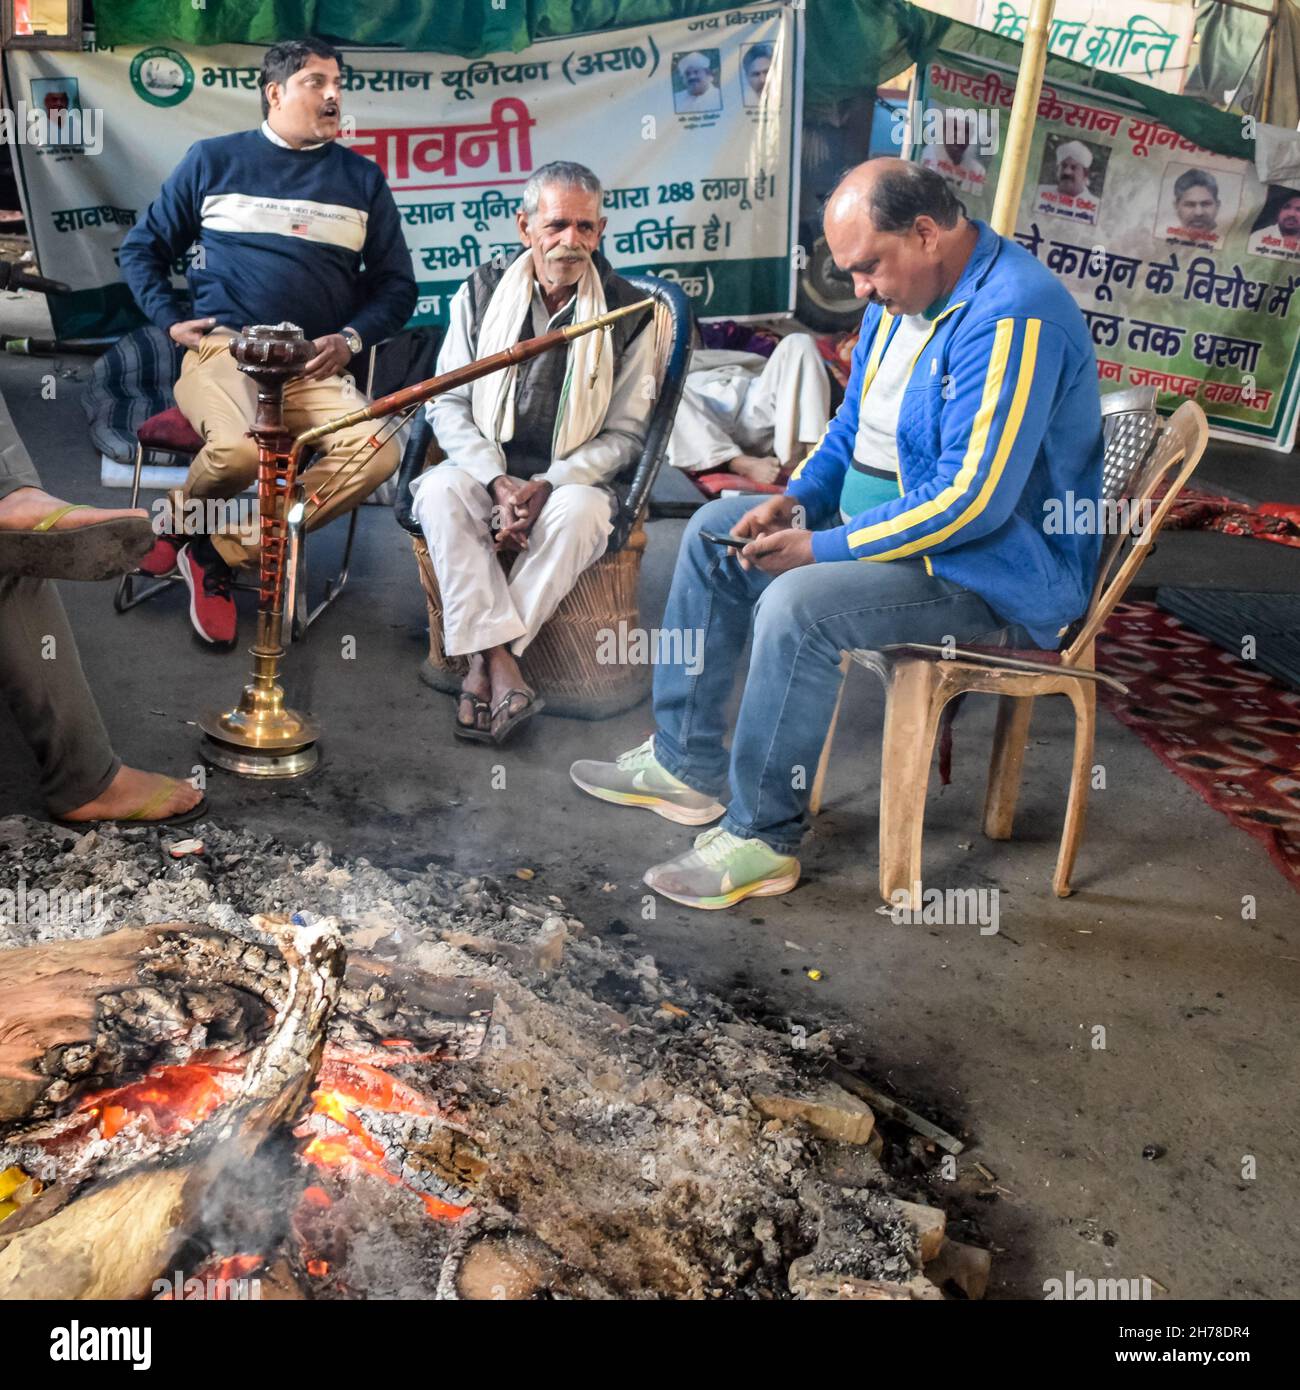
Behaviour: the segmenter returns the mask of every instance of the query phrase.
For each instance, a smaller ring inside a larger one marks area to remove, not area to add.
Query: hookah
[[[335,489],[370,457],[424,402],[448,390],[562,346],[587,333],[604,330],[621,317],[653,307],[652,297],[524,341],[503,351],[380,398],[362,408],[291,437],[283,424],[284,384],[301,372],[316,350],[295,324],[251,326],[230,340],[229,351],[257,387],[257,410],[251,432],[258,446],[257,486],[260,533],[258,616],[251,677],[235,707],[206,713],[197,721],[203,733],[201,753],[215,765],[244,777],[293,778],[310,772],[319,762],[319,728],[286,704],[280,678],[290,525],[303,523],[308,505],[325,500],[327,491],[294,502],[298,473],[306,448],[328,435],[364,421],[383,420],[384,424],[360,446],[331,479]]]

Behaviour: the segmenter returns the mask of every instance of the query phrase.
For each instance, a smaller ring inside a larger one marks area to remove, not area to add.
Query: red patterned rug
[[[1212,807],[1260,841],[1293,887],[1300,887],[1300,694],[1221,648],[1148,602],[1121,603],[1098,639],[1097,665],[1129,686],[1128,697],[1101,687],[1106,706]]]

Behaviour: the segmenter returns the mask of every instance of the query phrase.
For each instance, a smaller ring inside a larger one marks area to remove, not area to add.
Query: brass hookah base
[[[258,778],[294,778],[313,771],[320,761],[318,727],[284,704],[284,692],[277,679],[279,662],[283,654],[278,642],[273,646],[267,643],[263,615],[259,615],[259,638],[251,650],[254,672],[237,705],[229,710],[207,712],[197,721],[204,736],[200,744],[202,755],[216,766],[239,775]]]
[[[256,326],[231,339],[229,351],[258,388],[257,416],[252,429],[259,451],[258,485],[261,587],[252,676],[235,708],[205,713],[197,722],[203,733],[200,752],[212,764],[241,776],[264,779],[299,777],[319,765],[318,728],[286,705],[278,674],[284,654],[282,642],[283,601],[287,538],[286,517],[295,478],[283,422],[283,386],[288,379],[298,374],[315,351],[295,325]]]

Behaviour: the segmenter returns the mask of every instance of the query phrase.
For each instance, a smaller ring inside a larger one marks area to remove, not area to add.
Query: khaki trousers
[[[207,444],[195,457],[179,499],[182,504],[192,498],[233,498],[257,478],[257,445],[248,432],[256,416],[256,384],[240,370],[226,347],[232,331],[218,327],[185,355],[174,392],[178,407]],[[300,477],[306,496],[321,488],[324,495],[320,504],[308,506],[306,526],[311,531],[357,506],[395,471],[401,458],[399,444],[391,439],[363,462],[351,457],[383,424],[375,421],[349,427],[320,441],[319,452]],[[284,421],[291,436],[366,405],[366,398],[341,375],[318,381],[292,380],[284,387]],[[219,526],[211,538],[222,558],[231,566],[255,563],[258,555],[257,527],[253,524]]]

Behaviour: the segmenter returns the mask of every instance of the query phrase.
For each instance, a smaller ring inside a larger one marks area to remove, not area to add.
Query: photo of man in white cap
[[[1104,158],[1094,173],[1094,165],[1097,161],[1097,147],[1077,139],[1064,140],[1052,147],[1053,142],[1048,139],[1034,209],[1036,214],[1054,216],[1095,225],[1099,208],[1100,183],[1104,173]]]

